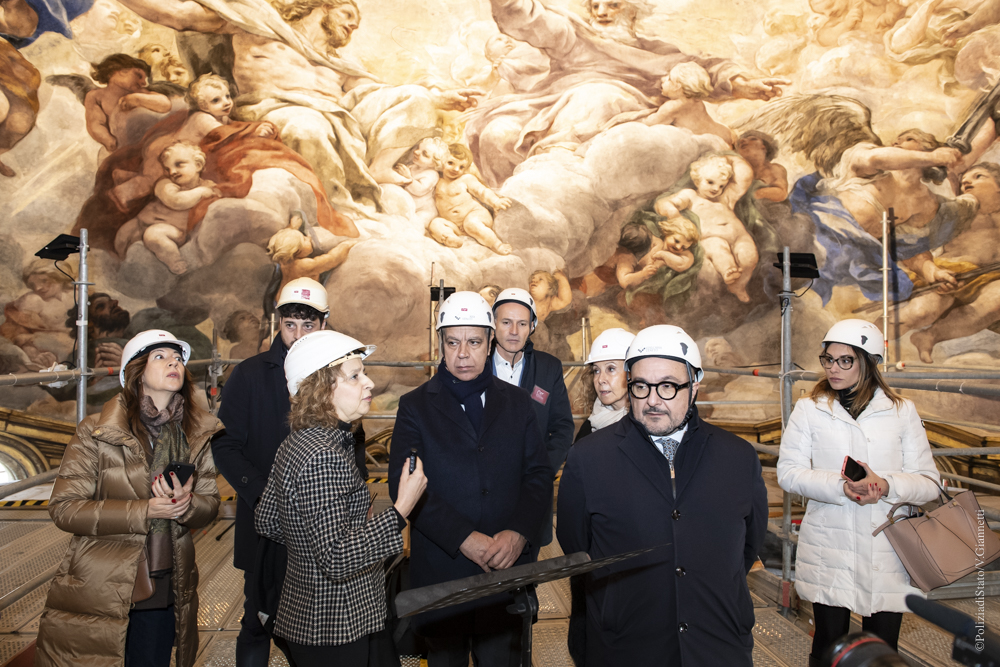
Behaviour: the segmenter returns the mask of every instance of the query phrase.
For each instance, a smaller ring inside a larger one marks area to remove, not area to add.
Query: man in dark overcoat
[[[530,338],[538,323],[534,299],[526,289],[508,288],[499,293],[493,305],[496,327],[495,340],[489,366],[494,375],[507,382],[524,389],[529,393],[552,469],[556,474],[565,460],[574,439],[574,425],[570,401],[564,379],[562,363],[552,355],[535,349]],[[544,546],[552,541],[552,523],[547,521],[539,546]]]
[[[279,331],[267,351],[245,360],[236,367],[225,385],[218,417],[226,428],[212,440],[212,451],[217,468],[237,493],[234,545],[234,567],[244,571],[246,600],[236,647],[236,667],[265,667],[269,662],[270,638],[260,623],[251,592],[258,538],[254,525],[254,509],[265,488],[277,450],[290,431],[287,420],[290,405],[283,362],[291,345],[302,336],[322,329],[329,312],[326,290],[317,282],[307,277],[288,282],[280,293],[278,301]],[[359,467],[364,470],[363,445]]]
[[[412,448],[417,450],[428,479],[427,491],[411,515],[411,586],[416,588],[532,562],[544,521],[550,517],[553,476],[529,395],[523,390],[496,379],[487,368],[494,319],[488,303],[476,292],[456,292],[441,307],[437,321],[443,361],[435,377],[400,399],[390,451],[389,491],[395,500],[401,469]],[[521,618],[505,612],[513,597],[506,593],[416,616],[414,629],[427,640],[429,667],[466,667],[471,650],[479,667],[509,667],[519,664]]]
[[[496,334],[490,368],[497,377],[526,390],[531,398],[552,468],[556,472],[565,460],[573,441],[574,426],[569,398],[563,375],[562,363],[555,356],[534,349],[530,337],[538,323],[533,297],[525,290],[513,287],[502,291],[492,305],[496,323]]]
[[[651,552],[592,573],[585,578],[587,617],[586,663],[588,667],[633,667],[637,665],[669,665],[679,667],[752,667],[754,613],[746,579],[765,535],[768,516],[767,497],[758,456],[749,443],[701,420],[693,403],[703,374],[697,344],[678,327],[659,325],[639,331],[626,356],[632,415],[579,441],[571,450],[559,487],[557,534],[564,552],[586,551],[595,559],[645,547],[657,547]]]

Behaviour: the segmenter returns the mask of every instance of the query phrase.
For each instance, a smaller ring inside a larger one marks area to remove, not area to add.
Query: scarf
[[[449,372],[443,359],[439,366],[438,373],[441,377],[443,383],[462,405],[465,413],[476,431],[477,435],[481,436],[484,412],[484,404],[481,398],[482,393],[490,386],[493,380],[493,376],[489,369],[485,369],[481,374],[472,380],[464,381],[460,380]]]
[[[852,411],[857,396],[856,392],[851,389],[846,389],[837,391],[838,396],[838,400],[844,408],[851,416],[856,418],[857,415]],[[866,406],[861,406],[861,410],[858,410],[858,416]]]
[[[158,410],[149,396],[143,396],[140,403],[140,419],[150,434],[151,451],[145,452],[151,473],[150,484],[155,477],[161,474],[168,464],[173,461],[187,463],[190,457],[189,447],[181,425],[184,412],[184,402],[180,394],[175,394],[165,410]],[[154,577],[161,577],[173,569],[173,551],[170,519],[152,519],[146,543],[150,573]]]
[[[624,417],[629,411],[628,403],[622,408],[616,409],[611,406],[606,406],[601,403],[599,399],[595,399],[593,410],[589,418],[592,429],[595,431],[615,423]]]

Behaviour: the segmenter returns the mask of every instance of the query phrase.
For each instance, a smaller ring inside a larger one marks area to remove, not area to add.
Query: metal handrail
[[[56,468],[22,480],[6,484],[0,485],[0,499],[7,497],[25,490],[51,482],[58,476],[58,468]]]
[[[41,586],[53,578],[62,564],[57,564],[22,584],[15,589],[0,597],[0,611],[3,611]]]

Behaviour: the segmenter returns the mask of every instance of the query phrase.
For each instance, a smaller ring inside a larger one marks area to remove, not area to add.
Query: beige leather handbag
[[[935,509],[925,513],[919,506],[908,503],[896,503],[887,514],[888,520],[873,532],[874,537],[884,530],[897,555],[906,569],[913,584],[925,592],[952,583],[1000,557],[1000,540],[989,527],[974,493],[968,490],[961,490],[952,496],[939,486],[940,505]],[[897,517],[896,511],[905,507],[910,509],[906,515]]]

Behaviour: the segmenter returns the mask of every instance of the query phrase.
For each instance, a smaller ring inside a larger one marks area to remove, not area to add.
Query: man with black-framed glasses
[[[608,667],[659,664],[693,667],[752,667],[754,613],[745,579],[765,535],[768,512],[767,495],[757,454],[747,442],[701,420],[694,402],[704,374],[698,345],[678,326],[658,325],[639,331],[626,354],[631,406],[630,416],[577,442],[570,452],[559,487],[557,535],[564,552],[587,551],[593,559],[647,547],[656,547],[650,553],[586,575],[587,638],[586,665]]]

